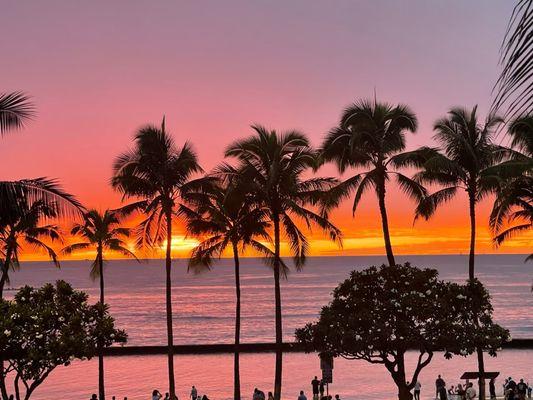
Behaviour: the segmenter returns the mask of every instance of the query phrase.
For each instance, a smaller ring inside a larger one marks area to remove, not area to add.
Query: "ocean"
[[[222,259],[211,270],[199,275],[187,273],[186,260],[176,259],[173,265],[173,300],[175,344],[231,343],[233,339],[234,317],[234,281],[232,259]],[[165,345],[164,260],[155,260],[139,263],[132,260],[108,261],[105,269],[107,302],[118,326],[128,332],[130,345]],[[384,263],[386,258],[377,256],[355,257],[310,257],[302,272],[292,271],[282,285],[282,294],[284,341],[294,341],[294,330],[317,318],[321,306],[328,302],[333,288],[353,270]],[[476,274],[491,292],[495,320],[510,330],[513,338],[533,338],[533,297],[531,290],[533,265],[523,263],[524,255],[479,255],[476,260]],[[242,342],[274,342],[274,308],[272,271],[258,259],[247,258],[242,260],[241,273],[242,297]],[[153,387],[165,392],[166,362],[164,356],[107,357],[106,370],[108,393],[120,399],[147,399]],[[211,399],[229,399],[232,395],[232,355],[203,355],[199,356],[176,356],[176,370],[180,399],[188,396],[188,388],[194,384]],[[342,399],[381,399],[395,397],[394,385],[383,367],[356,361],[337,360],[332,391],[340,393]],[[45,262],[23,262],[20,270],[12,273],[11,286],[16,287],[26,284],[37,286],[60,279],[68,281],[76,288],[88,292],[94,302],[98,295],[98,284],[89,278],[89,261],[68,261],[59,270]],[[96,362],[92,361],[78,362],[67,368],[60,367],[32,396],[37,400],[64,397],[87,400],[96,389]],[[284,363],[284,397],[295,399],[300,388],[309,391],[309,381],[320,372],[316,354],[287,354]],[[271,390],[273,380],[274,356],[270,354],[244,354],[241,363],[243,398],[250,398],[255,385],[265,391]],[[409,261],[416,266],[437,268],[442,279],[463,283],[467,275],[467,257],[458,255],[436,256],[397,256],[397,262]],[[474,358],[455,358],[449,361],[436,354],[433,363],[422,372],[421,380],[426,398],[434,397],[433,383],[437,373],[442,373],[450,384],[456,384],[461,373],[475,366]],[[522,376],[533,383],[533,351],[504,350],[498,358],[488,360],[488,368],[516,377]]]

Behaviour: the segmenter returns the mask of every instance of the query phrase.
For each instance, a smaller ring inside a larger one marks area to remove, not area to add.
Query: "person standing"
[[[170,396],[168,392],[166,392],[165,395],[164,400],[170,400]]]
[[[421,385],[419,381],[418,380],[415,382],[414,389],[414,400],[420,400]]]
[[[152,400],[159,400],[163,397],[159,391],[157,390],[153,390],[152,395]]]
[[[300,392],[300,393],[297,399],[298,400],[307,400],[307,397],[305,395],[303,390],[301,391]]]
[[[269,391],[268,394],[268,400],[274,400],[274,398],[273,393]]]
[[[320,395],[320,399],[322,400],[324,396],[325,386],[325,385],[323,380],[320,380],[319,389]]]
[[[190,396],[191,400],[197,400],[198,394],[197,390],[194,385],[193,385],[191,389],[191,391]]]
[[[473,385],[473,383],[469,383],[466,392],[466,399],[469,400],[473,400],[477,397],[477,393]]]
[[[313,397],[313,400],[319,400],[319,390],[320,382],[317,377],[316,375],[312,381],[311,381]]]
[[[496,399],[495,379],[496,378],[491,378],[489,382],[489,390],[490,398],[492,399]]]
[[[519,400],[525,400],[527,391],[527,385],[522,378],[520,380],[516,387],[519,398]]]
[[[441,388],[444,387],[445,389],[445,382],[442,378],[440,374],[439,373],[438,377],[435,382],[436,393],[435,397],[438,399],[441,391]]]

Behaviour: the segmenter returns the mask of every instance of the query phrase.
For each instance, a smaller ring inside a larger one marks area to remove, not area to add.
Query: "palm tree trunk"
[[[475,194],[473,191],[469,191],[469,204],[470,226],[470,234],[471,232],[470,240],[469,263],[469,280],[473,280],[475,277],[475,254],[476,232],[476,211],[475,207],[476,203],[475,198]],[[477,355],[479,378],[479,400],[485,400],[485,379],[484,377],[485,371],[483,349],[479,346],[476,350]],[[475,316],[476,325],[478,321],[478,316]]]
[[[472,280],[475,278],[475,253],[476,231],[476,220],[475,199],[475,195],[469,192],[469,204],[470,226],[470,240],[469,263],[469,279]]]
[[[171,265],[172,261],[171,254],[172,228],[172,210],[168,209],[165,213],[166,214],[167,234],[166,259],[166,306],[167,328],[168,356],[168,368],[169,388],[170,400],[178,400],[175,391],[174,364],[173,355],[174,351],[173,344],[173,328],[172,307],[171,284],[172,286],[171,277]]]
[[[388,262],[391,267],[396,265],[390,238],[388,219],[386,208],[385,200],[385,196],[386,192],[384,178],[378,186],[378,199],[383,231],[385,246]]]
[[[240,383],[240,365],[239,361],[240,353],[240,336],[241,314],[241,300],[240,277],[240,266],[237,243],[233,243],[233,251],[235,267],[235,279],[236,301],[235,326],[235,342],[234,365],[234,400],[241,400]]]
[[[283,356],[282,349],[282,323],[281,300],[280,277],[280,225],[279,216],[275,215],[273,219],[274,225],[274,239],[275,243],[274,262],[274,272],[275,294],[275,320],[276,342],[275,380],[274,389],[274,400],[281,400],[282,373],[282,360]]]
[[[98,369],[99,377],[99,400],[105,400],[105,393],[104,370],[104,361],[103,348],[102,343],[98,343],[98,361],[99,371]],[[97,257],[98,257],[99,282],[100,284],[100,300],[101,312],[100,319],[103,320],[104,314],[104,285],[103,262],[103,257],[101,245],[99,244]]]

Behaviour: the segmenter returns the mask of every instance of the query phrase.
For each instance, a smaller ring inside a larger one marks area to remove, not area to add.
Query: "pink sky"
[[[191,2],[163,1],[90,1],[4,2],[0,19],[2,32],[1,91],[23,90],[33,95],[39,115],[23,132],[5,136],[0,146],[3,179],[42,176],[56,177],[89,207],[116,207],[121,199],[108,186],[113,158],[129,147],[134,130],[145,123],[158,123],[165,113],[168,130],[174,133],[177,142],[193,141],[204,169],[209,170],[220,161],[227,143],[250,132],[249,125],[256,122],[281,130],[292,128],[302,129],[317,146],[323,134],[335,124],[342,109],[357,98],[372,97],[375,89],[380,100],[408,103],[420,119],[419,133],[408,141],[410,147],[430,143],[432,122],[452,105],[479,106],[484,111],[490,103],[490,92],[498,73],[498,50],[514,3],[502,1],[302,1],[267,2],[263,1],[213,1]],[[442,211],[433,221],[420,223],[412,230],[412,206],[403,197],[389,200],[394,237],[425,236],[429,238],[465,232],[452,251],[466,250],[466,212],[460,201]],[[336,213],[336,222],[347,231],[347,238],[380,238],[375,202],[370,196],[362,206],[359,220],[348,219],[350,203]],[[430,240],[416,248],[406,245],[405,251],[439,252],[440,242]],[[483,212],[481,225],[485,232],[485,250],[490,251]],[[320,174],[335,174],[334,169],[326,166]],[[365,252],[361,243],[348,251]]]

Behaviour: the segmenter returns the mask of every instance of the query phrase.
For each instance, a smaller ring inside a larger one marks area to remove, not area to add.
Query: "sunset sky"
[[[224,147],[233,140],[250,134],[250,123],[260,123],[274,129],[301,129],[318,146],[325,132],[335,125],[343,108],[357,99],[377,96],[379,100],[409,104],[419,117],[419,133],[408,138],[408,148],[431,144],[432,123],[453,105],[478,105],[485,111],[491,100],[491,89],[499,73],[499,49],[514,2],[496,0],[456,1],[287,1],[280,6],[267,1],[121,1],[90,1],[4,2],[0,16],[2,59],[0,63],[1,92],[22,90],[32,95],[39,114],[24,131],[6,135],[0,143],[1,179],[12,179],[45,176],[57,178],[88,207],[104,208],[119,206],[121,197],[109,187],[113,157],[129,148],[134,130],[146,123],[159,123],[163,115],[178,144],[190,139],[197,150],[201,164],[207,172],[222,160]],[[388,200],[393,245],[397,253],[414,254],[467,253],[468,224],[465,198],[458,198],[440,210],[434,219],[413,224],[413,204],[391,187]],[[344,247],[342,251],[314,231],[312,235],[312,254],[383,254],[381,227],[374,195],[364,197],[358,214],[352,219],[350,201],[333,214],[333,220],[344,232]],[[486,225],[490,200],[479,207],[479,252],[495,252]],[[532,235],[512,239],[499,252],[530,252]],[[186,256],[195,240],[183,240],[183,227],[177,224],[175,256]],[[329,165],[318,172],[323,176],[337,174]]]

